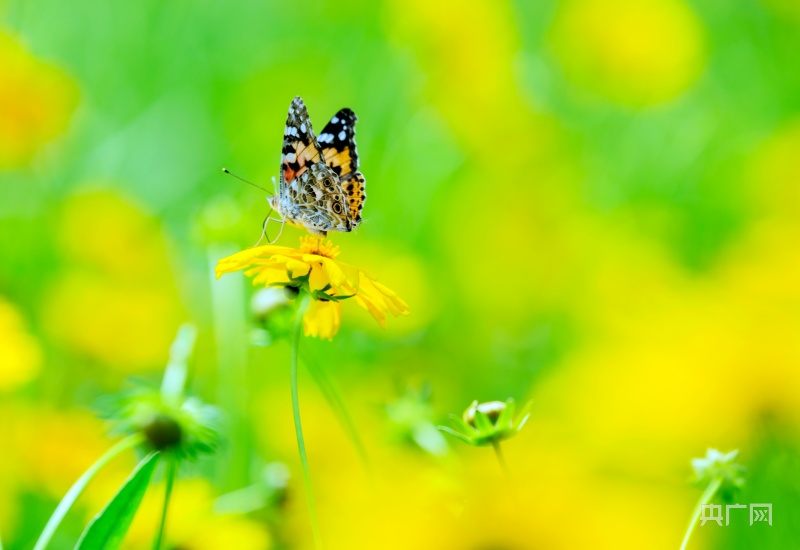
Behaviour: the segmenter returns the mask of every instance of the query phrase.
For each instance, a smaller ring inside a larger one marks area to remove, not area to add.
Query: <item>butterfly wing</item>
[[[326,163],[344,181],[358,169],[358,159],[355,141],[355,125],[357,118],[354,112],[348,108],[344,108],[334,115],[319,135],[319,142],[322,148],[322,153]]]
[[[287,186],[287,196],[293,206],[293,213],[290,217],[294,223],[298,223],[313,233],[324,235],[328,231],[350,231],[352,227],[350,220],[347,200],[337,176],[324,162],[318,162],[311,165],[305,170]]]
[[[284,134],[281,162],[281,176],[279,210],[290,222],[304,227],[314,234],[325,235],[327,231],[350,231],[354,228],[349,208],[349,195],[344,191],[340,177],[345,157],[339,157],[341,161],[334,167],[324,162],[320,144],[313,132],[309,115],[302,99],[298,96],[294,98],[290,106]],[[349,112],[354,123],[355,115],[347,108],[339,113]],[[355,155],[355,145],[352,141],[352,150]],[[347,159],[355,158],[348,154]],[[340,126],[348,125],[344,121]]]
[[[285,191],[285,186],[289,184],[308,169],[308,167],[320,160],[320,146],[313,132],[307,109],[302,99],[297,95],[290,105],[284,132],[281,161],[281,193]]]
[[[349,218],[353,229],[359,225],[362,220],[361,213],[366,198],[365,185],[365,178],[361,172],[354,172],[347,182],[342,183],[343,190],[347,197]]]
[[[345,108],[337,112],[323,129],[319,136],[319,143],[322,149],[322,155],[326,164],[338,175],[347,198],[349,220],[354,229],[361,221],[361,212],[366,198],[365,189],[365,178],[358,170],[358,157],[355,139],[355,124],[358,118],[351,109]]]

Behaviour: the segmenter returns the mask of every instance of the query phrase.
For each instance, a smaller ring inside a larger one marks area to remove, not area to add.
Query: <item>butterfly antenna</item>
[[[234,177],[239,180],[257,188],[267,193],[268,194],[272,194],[270,191],[239,176],[231,172],[226,168],[223,167],[222,170],[225,173]]]

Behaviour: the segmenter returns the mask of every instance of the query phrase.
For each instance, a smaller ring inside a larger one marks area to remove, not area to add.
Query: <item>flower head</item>
[[[219,433],[220,417],[219,412],[215,407],[205,404],[195,397],[183,398],[179,401],[165,399],[162,392],[154,388],[138,387],[132,391],[116,396],[112,396],[103,404],[104,416],[110,419],[115,433],[129,434],[138,433],[143,435],[145,443],[152,449],[172,453],[181,458],[193,459],[202,454],[213,453],[219,442]]]
[[[107,397],[103,403],[104,416],[110,419],[116,432],[128,434],[140,434],[145,444],[154,450],[171,453],[180,458],[194,459],[200,454],[213,453],[219,442],[220,415],[217,408],[204,403],[197,398],[184,396],[184,387],[187,375],[187,363],[195,343],[196,329],[191,325],[182,325],[170,349],[170,358],[167,365],[160,390],[140,385],[129,392]]]
[[[441,425],[439,429],[454,436],[471,445],[478,446],[492,445],[513,436],[523,428],[529,417],[530,403],[526,404],[518,415],[514,417],[515,407],[514,399],[509,399],[504,402],[495,401],[480,403],[476,400],[465,410],[461,418],[451,414],[451,419],[456,429]]]
[[[312,300],[304,315],[305,335],[331,339],[339,329],[341,318],[341,302],[352,298],[356,304],[369,312],[384,329],[386,314],[390,312],[393,316],[408,315],[408,305],[393,292],[360,269],[336,260],[339,253],[339,247],[314,237],[301,238],[300,248],[271,245],[255,247],[232,255],[219,261],[216,270],[217,276],[240,270],[253,279],[253,284],[271,287],[284,287],[293,291],[307,293]]]
[[[743,475],[745,468],[736,461],[739,451],[735,450],[725,453],[709,448],[705,457],[692,459],[691,463],[694,471],[696,484],[706,486],[715,482],[720,482],[720,490],[725,500],[736,490],[742,487],[744,483]]]

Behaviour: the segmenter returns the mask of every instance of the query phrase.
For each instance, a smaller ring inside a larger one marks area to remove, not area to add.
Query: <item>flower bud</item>
[[[515,415],[516,406],[514,400],[510,398],[504,402],[496,401],[481,403],[473,401],[460,418],[454,414],[449,416],[454,427],[438,426],[439,430],[449,434],[471,445],[479,446],[494,445],[517,434],[525,425],[530,415],[529,411],[531,403],[527,403],[519,414]]]
[[[496,423],[502,412],[506,409],[507,405],[505,402],[497,401],[492,401],[478,404],[476,401],[471,404],[469,408],[464,411],[463,416],[463,420],[468,424],[475,427],[475,416],[477,411],[478,411],[486,415],[493,425]]]

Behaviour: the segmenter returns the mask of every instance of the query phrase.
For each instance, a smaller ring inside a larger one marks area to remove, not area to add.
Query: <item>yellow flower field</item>
[[[361,550],[784,549],[798,547],[800,442],[800,103],[800,10],[789,0],[738,0],[726,4],[684,0],[502,0],[347,2],[107,3],[6,0],[0,8],[0,550],[125,549]],[[248,183],[219,172],[226,165]]]

